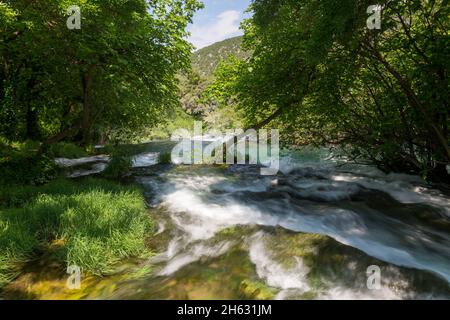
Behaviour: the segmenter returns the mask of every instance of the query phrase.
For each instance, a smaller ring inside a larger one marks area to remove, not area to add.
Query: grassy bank
[[[102,276],[113,271],[115,264],[122,259],[145,256],[150,254],[145,244],[145,240],[151,233],[153,226],[147,211],[141,191],[136,187],[98,179],[86,179],[75,182],[64,179],[57,179],[47,184],[38,186],[0,185],[0,288],[16,277],[24,263],[38,257],[44,252],[50,252],[61,264],[62,270],[68,265],[76,264],[86,272]]]

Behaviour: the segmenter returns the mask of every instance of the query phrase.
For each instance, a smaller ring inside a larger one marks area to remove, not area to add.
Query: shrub
[[[49,150],[49,154],[53,157],[62,158],[69,158],[69,159],[85,157],[89,154],[82,148],[72,143],[61,142],[50,146]]]
[[[161,164],[172,164],[171,153],[165,152],[161,152],[158,157],[158,163]]]
[[[2,172],[0,179],[0,183],[5,184],[33,184],[38,185],[46,183],[56,178],[58,173],[58,169],[54,161],[44,156],[37,156],[33,155],[29,156],[16,155],[12,154],[8,159],[1,159],[4,161],[0,161],[0,172]]]
[[[122,151],[116,151],[112,153],[112,157],[106,168],[102,173],[105,178],[112,179],[120,179],[125,177],[129,174],[132,163],[132,159],[129,155]]]
[[[38,184],[36,185],[43,184],[52,180],[58,175],[58,169],[53,160],[43,155],[37,154],[40,146],[39,142],[27,141],[22,143],[16,142],[8,142],[2,139],[1,143],[2,149],[0,152],[0,184]]]

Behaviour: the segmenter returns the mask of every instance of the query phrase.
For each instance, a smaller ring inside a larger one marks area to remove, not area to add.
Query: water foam
[[[171,218],[175,225],[189,236],[189,241],[204,240],[210,239],[219,231],[231,226],[241,225],[281,226],[287,229],[299,232],[315,233],[327,235],[342,243],[359,249],[374,257],[397,265],[433,271],[450,281],[450,271],[448,267],[450,258],[450,240],[448,235],[438,233],[419,226],[413,226],[371,211],[368,207],[365,214],[355,211],[312,201],[293,201],[288,198],[267,197],[265,192],[260,195],[261,190],[271,191],[273,180],[263,180],[246,185],[221,175],[202,176],[201,175],[169,174],[167,183],[158,186],[163,205],[171,212]],[[358,186],[353,186],[351,181],[337,182],[322,180],[315,181],[306,179],[305,181],[298,180],[297,190],[305,196],[316,193],[317,197],[328,200],[345,198],[358,191]],[[339,195],[329,194],[326,186],[332,186]],[[242,190],[250,191],[251,194],[241,195]],[[345,190],[339,191],[340,185]],[[216,193],[220,189],[224,193]]]
[[[292,289],[297,289],[298,291],[305,292],[310,289],[306,279],[309,270],[303,263],[299,257],[294,257],[296,262],[294,267],[287,269],[273,260],[264,245],[264,233],[259,232],[250,239],[249,250],[249,255],[251,260],[255,265],[258,276],[266,282],[269,286],[285,290]]]

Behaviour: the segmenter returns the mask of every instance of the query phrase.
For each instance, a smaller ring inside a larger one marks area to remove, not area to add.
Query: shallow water
[[[450,295],[450,198],[422,183],[418,177],[394,174],[387,175],[369,166],[352,165],[332,160],[328,151],[306,148],[300,151],[286,153],[281,160],[280,174],[273,176],[261,176],[257,166],[157,166],[135,169],[134,174],[137,182],[143,186],[150,210],[160,229],[148,243],[158,254],[147,261],[131,262],[114,276],[102,279],[88,278],[79,292],[71,292],[64,288],[63,278],[54,281],[50,290],[41,290],[45,272],[42,268],[32,281],[25,277],[38,273],[33,268],[11,286],[12,295],[22,291],[36,298],[135,299],[415,299],[448,299]],[[381,268],[381,289],[368,290],[366,269],[373,264]],[[143,266],[151,266],[153,271],[135,276]],[[150,145],[149,152],[155,151]]]

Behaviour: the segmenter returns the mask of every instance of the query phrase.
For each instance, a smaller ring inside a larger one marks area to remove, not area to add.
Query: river
[[[357,165],[335,160],[328,150],[306,147],[296,151],[284,152],[280,164],[280,172],[275,176],[261,176],[258,166],[243,165],[189,166],[156,165],[134,169],[134,180],[144,188],[149,210],[158,227],[157,234],[148,241],[156,255],[144,261],[131,261],[123,265],[116,275],[100,279],[89,277],[83,281],[83,289],[75,293],[64,288],[64,279],[48,277],[49,268],[34,268],[18,282],[33,282],[35,298],[82,299],[450,299],[450,197],[423,182],[418,177],[401,174],[385,174],[371,166]],[[380,271],[380,288],[368,289],[369,266],[377,266]],[[148,152],[159,152],[162,147],[150,144]]]

